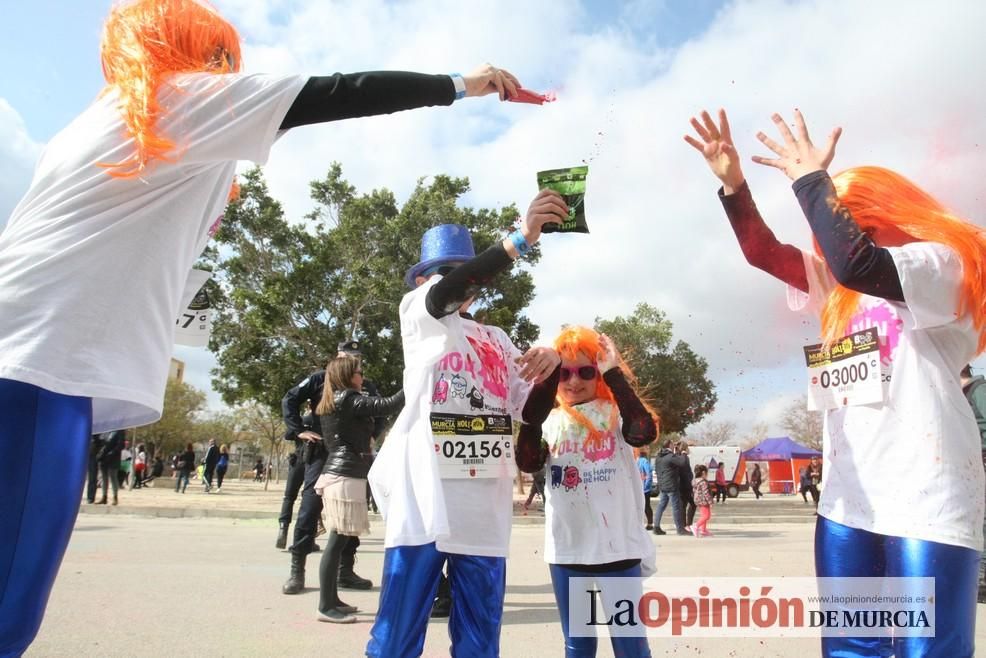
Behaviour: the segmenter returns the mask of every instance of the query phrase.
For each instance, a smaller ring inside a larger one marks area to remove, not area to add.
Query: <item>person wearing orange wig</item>
[[[857,577],[935,579],[935,637],[912,637],[902,632],[881,637],[854,637],[843,628],[839,637],[822,637],[823,656],[880,656],[967,657],[974,653],[978,562],[983,540],[984,478],[977,427],[963,397],[958,374],[963,365],[986,348],[986,237],[980,228],[961,219],[900,174],[880,167],[855,167],[830,178],[826,172],[842,130],[834,129],[823,148],[812,145],[802,114],[795,109],[793,132],[777,113],[773,117],[783,144],[759,132],[757,137],[778,156],[753,160],[781,170],[790,178],[816,242],[812,253],[779,242],[760,217],[742,172],[725,112],[720,110],[718,123],[706,112],[690,121],[697,135],[684,138],[703,155],[722,185],[720,198],[748,262],[790,285],[787,298],[793,310],[809,309],[820,315],[824,345],[844,344],[845,337],[875,328],[879,336],[879,354],[870,361],[879,371],[878,399],[847,397],[827,404],[824,421],[824,474],[815,535],[816,576],[849,581]]]
[[[0,440],[5,456],[0,465],[0,516],[4,524],[0,545],[0,655],[20,655],[34,638],[77,514],[90,434],[155,422],[160,417],[174,330],[188,276],[228,198],[238,159],[264,163],[275,140],[286,130],[304,125],[452,103],[459,98],[497,93],[503,99],[518,93],[518,81],[508,72],[485,64],[467,75],[430,75],[390,71],[320,76],[243,74],[240,40],[236,29],[208,4],[195,0],[133,0],[114,5],[104,26],[101,50],[106,86],[96,100],[49,142],[39,161],[30,188],[14,210],[0,237]],[[63,457],[61,469],[46,468],[53,448]]]
[[[548,564],[562,625],[566,658],[590,658],[596,655],[597,637],[571,633],[569,607],[570,578],[576,577],[620,577],[637,578],[654,572],[655,550],[649,534],[641,523],[645,505],[634,449],[652,443],[657,435],[656,417],[634,392],[634,377],[610,338],[586,327],[567,326],[553,343],[562,360],[555,408],[542,425],[522,424],[517,443],[516,460],[521,471],[533,473],[545,467],[548,473],[545,489],[545,560]],[[614,654],[628,658],[650,658],[646,637],[625,636],[611,632]]]

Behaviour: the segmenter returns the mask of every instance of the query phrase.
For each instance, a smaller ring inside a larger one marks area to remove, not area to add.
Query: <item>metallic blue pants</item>
[[[414,658],[422,654],[428,621],[443,565],[448,561],[448,575],[452,596],[452,606],[448,625],[452,658],[496,658],[499,654],[499,640],[505,588],[505,558],[485,557],[445,553],[438,551],[434,543],[422,545],[386,548],[379,607],[365,655],[375,658]]]
[[[855,658],[893,655],[897,658],[971,658],[974,654],[974,644],[979,552],[972,549],[921,540],[882,535],[845,526],[819,516],[816,526],[815,543],[816,575],[822,577],[935,577],[936,609],[935,638],[902,638],[836,637],[822,638],[822,655],[828,658]]]
[[[91,399],[61,395],[24,383],[0,378],[0,525],[0,656],[18,656],[26,650],[39,629],[50,592],[70,537],[78,511],[85,477],[92,422]]]
[[[571,569],[563,565],[551,564],[549,566],[556,601],[560,615],[563,635],[565,643],[565,658],[595,658],[598,641],[596,637],[570,637],[569,612],[569,577],[628,577],[641,578],[640,564],[628,569],[602,573],[586,573]],[[646,637],[626,637],[613,635],[610,640],[616,658],[650,658],[651,655]]]

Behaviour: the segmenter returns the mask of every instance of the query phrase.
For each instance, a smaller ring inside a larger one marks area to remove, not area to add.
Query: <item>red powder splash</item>
[[[549,92],[542,94],[526,89],[518,87],[517,94],[507,99],[511,102],[527,103],[541,105],[547,102],[553,102],[557,100],[555,92]]]

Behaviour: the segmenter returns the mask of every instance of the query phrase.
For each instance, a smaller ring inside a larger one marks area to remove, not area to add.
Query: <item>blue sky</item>
[[[915,179],[963,215],[982,224],[986,87],[971,83],[970,62],[986,62],[986,42],[979,33],[986,20],[986,3],[964,0],[936,5],[920,0],[744,0],[737,2],[631,0],[627,2],[406,0],[216,0],[216,7],[242,30],[248,71],[313,74],[384,68],[437,72],[467,70],[487,60],[515,72],[528,87],[558,92],[559,102],[540,108],[473,98],[453,106],[294,130],[276,144],[265,170],[271,191],[298,222],[309,208],[307,185],[336,160],[359,191],[386,186],[403,200],[419,177],[442,173],[469,177],[473,186],[464,203],[482,207],[526,206],[535,192],[534,171],[589,161],[589,236],[546,239],[543,260],[533,271],[539,294],[528,312],[548,342],[563,323],[591,324],[594,318],[628,314],[642,300],[666,311],[677,335],[707,358],[721,400],[713,419],[735,421],[742,430],[762,421],[778,434],[780,411],[802,392],[801,347],[817,338],[817,320],[788,313],[782,286],[744,264],[715,196],[716,184],[701,161],[682,140],[690,116],[703,108],[727,107],[749,182],[768,222],[782,240],[807,247],[809,234],[785,178],[748,160],[765,151],[753,137],[757,130],[770,131],[769,113],[801,107],[812,130],[822,135],[837,124],[846,129],[832,169],[874,163],[892,167]],[[100,0],[9,2],[0,29],[0,226],[28,185],[32,166],[42,145],[97,94],[102,84],[98,52],[99,31],[110,4]],[[190,383],[209,390],[212,358],[206,351],[179,348]]]

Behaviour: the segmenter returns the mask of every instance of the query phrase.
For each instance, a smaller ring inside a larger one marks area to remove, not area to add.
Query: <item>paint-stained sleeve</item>
[[[515,460],[520,471],[527,473],[535,473],[545,466],[548,456],[548,446],[543,440],[542,424],[529,424],[523,423],[520,428],[515,451]]]
[[[749,264],[804,292],[809,290],[808,283],[800,250],[791,245],[779,242],[762,218],[752,197],[748,184],[744,182],[742,186],[730,195],[723,194],[723,188],[719,189],[719,197],[745,258]]]

